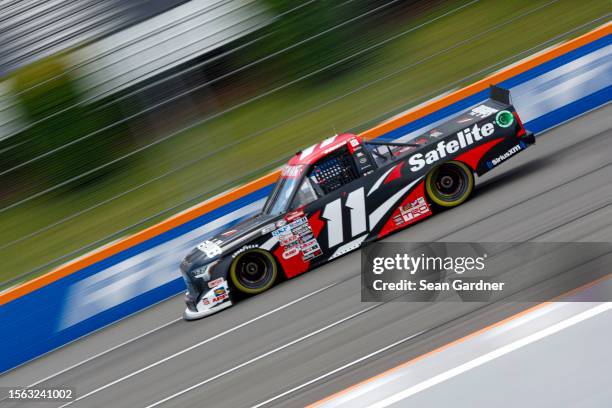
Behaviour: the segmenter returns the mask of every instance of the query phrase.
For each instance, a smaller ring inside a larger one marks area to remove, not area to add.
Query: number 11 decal
[[[348,194],[345,205],[349,210],[350,223],[351,227],[351,236],[354,237],[362,233],[367,231],[367,224],[365,204],[365,197],[364,188],[362,187]],[[343,238],[342,206],[340,197],[325,206],[322,217],[328,221],[327,225],[328,235],[328,247],[331,248],[342,243]]]
[[[366,219],[365,198],[364,189],[363,187],[350,193],[347,198],[345,205],[350,209],[351,232],[353,238],[367,230]]]

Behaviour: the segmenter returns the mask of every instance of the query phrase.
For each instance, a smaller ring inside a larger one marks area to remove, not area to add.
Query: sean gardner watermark
[[[426,302],[437,301],[469,301],[484,302],[514,297],[514,301],[545,301],[556,295],[575,288],[580,284],[612,271],[605,263],[606,257],[612,257],[612,244],[607,243],[400,243],[379,242],[371,244],[362,249],[362,302],[410,301]],[[596,296],[607,298],[612,298],[609,294]],[[537,289],[525,291],[532,287]]]

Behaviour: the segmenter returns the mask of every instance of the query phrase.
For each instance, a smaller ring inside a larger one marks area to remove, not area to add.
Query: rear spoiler
[[[493,100],[501,103],[507,105],[511,105],[510,91],[495,85],[490,85],[489,92],[489,98]]]

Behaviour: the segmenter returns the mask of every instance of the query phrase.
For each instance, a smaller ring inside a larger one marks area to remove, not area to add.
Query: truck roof
[[[347,144],[349,140],[354,139],[361,143],[361,137],[348,133],[343,134],[335,135],[296,153],[288,162],[289,165],[309,165],[313,164],[323,157],[324,157],[331,152]]]

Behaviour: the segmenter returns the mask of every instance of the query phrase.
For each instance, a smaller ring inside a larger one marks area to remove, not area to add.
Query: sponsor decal
[[[291,234],[279,236],[279,242],[284,246],[288,246],[298,241],[299,240],[299,236],[295,234],[291,233]]]
[[[399,213],[393,219],[397,227],[406,223],[410,223],[421,217],[421,216],[428,215],[431,211],[427,203],[423,197],[418,197],[417,199],[405,205],[398,207]]]
[[[292,230],[292,224],[287,224],[279,228],[272,232],[272,236],[278,236],[291,234]]]
[[[401,201],[400,205],[396,207],[390,217],[386,220],[384,225],[378,235],[379,238],[387,235],[392,232],[405,227],[433,215],[425,198],[425,184],[422,177],[420,177],[407,187],[410,188],[416,184],[413,190]],[[399,193],[401,197],[404,194],[401,189]],[[398,200],[396,199],[391,203],[394,203]],[[390,207],[385,207],[385,210]]]
[[[285,235],[291,232],[290,226],[289,225],[285,225],[273,231],[272,232],[272,236],[276,237],[281,235]]]
[[[307,253],[309,254],[313,252],[316,252],[319,248],[318,242],[313,237],[313,239],[306,241],[302,242],[301,246],[302,250],[305,254]]]
[[[230,230],[222,233],[221,235],[224,236],[230,236],[236,233],[239,230],[234,229],[232,230]]]
[[[221,302],[225,300],[229,297],[227,293],[224,293],[220,295],[213,298],[212,301],[212,305],[214,305]]]
[[[429,131],[429,135],[432,137],[436,138],[442,135],[443,135],[443,133],[436,129],[433,129]]]
[[[296,219],[291,223],[291,227],[294,228],[301,225],[308,224],[308,221],[306,217],[302,217],[297,219]]]
[[[300,177],[303,171],[305,166],[303,165],[288,165],[284,167],[283,167],[281,171],[281,177],[288,178],[296,178]]]
[[[209,276],[209,272],[210,268],[216,264],[218,262],[213,262],[196,269],[193,272],[192,270],[193,278],[203,278]]]
[[[504,110],[499,112],[498,112],[495,119],[497,124],[501,127],[506,128],[512,125],[514,121],[514,117],[510,111]]]
[[[323,253],[315,237],[307,217],[301,216],[300,218],[294,219],[288,224],[283,226],[272,232],[272,236],[278,237],[279,243],[283,251],[281,256],[286,260],[295,256],[301,253],[304,261],[311,259]]]
[[[288,259],[293,257],[299,254],[300,252],[300,248],[296,245],[285,249],[285,250],[282,254],[283,259]]]
[[[319,145],[320,148],[322,148],[333,143],[335,140],[337,136],[337,134],[335,135],[330,137],[322,141]]]
[[[322,255],[322,251],[319,249],[315,250],[317,251],[313,251],[303,255],[303,259],[306,263],[306,261],[310,261],[313,259]]]
[[[291,224],[294,234],[298,236],[301,243],[300,247],[304,262],[322,254],[322,251],[318,242],[314,236],[312,229],[306,217],[301,218],[296,220]]]
[[[275,230],[276,228],[275,224],[269,224],[265,226],[261,229],[261,234],[264,235],[265,235]]]
[[[208,282],[208,287],[211,288],[211,289],[221,285],[225,282],[224,278],[218,278]]]
[[[245,245],[238,250],[232,254],[232,258],[234,258],[240,254],[248,250],[258,248],[258,245]]]
[[[313,252],[306,255],[303,255],[303,260],[305,261],[309,261],[321,255],[323,251],[319,250],[314,252]]]
[[[210,292],[208,292],[206,296],[202,299],[202,304],[208,307],[212,307],[219,303],[229,299],[229,295],[227,287],[227,282],[222,278],[220,278],[221,282],[221,286],[216,288]]]
[[[359,139],[355,138],[350,140],[348,145],[349,151],[354,157],[357,161],[358,172],[362,175],[369,174],[374,171],[370,158],[364,153],[364,149]]]
[[[278,236],[279,242],[282,246],[288,246],[293,243],[298,241],[299,237],[290,232],[289,234],[281,235]]]
[[[424,168],[426,165],[435,163],[444,158],[476,143],[493,134],[495,127],[494,123],[491,122],[483,124],[480,128],[476,123],[472,127],[468,127],[456,133],[455,138],[448,140],[441,140],[430,150],[425,153],[417,153],[411,156],[408,160],[411,172],[416,172]]]
[[[313,234],[310,230],[301,235],[302,242],[303,241],[307,241],[315,238]]]
[[[221,247],[217,244],[218,240],[217,242],[209,240],[206,240],[197,246],[198,250],[199,250],[205,253],[207,257],[212,258],[218,255],[221,255],[222,251]]]
[[[306,261],[310,260],[321,255],[322,251],[316,239],[313,239],[304,243],[303,243],[301,248],[303,256],[303,260]]]
[[[291,222],[298,218],[300,218],[304,216],[304,212],[300,210],[298,210],[286,214],[284,218],[287,223]]]
[[[346,145],[347,142],[345,141],[336,145],[326,149],[323,151],[323,155],[326,155]]]
[[[512,147],[507,151],[499,156],[491,160],[486,162],[487,168],[491,169],[511,157],[525,148],[526,146],[522,141],[520,143]]]
[[[498,112],[498,110],[489,106],[485,105],[479,105],[471,110],[469,114],[474,117],[481,118],[479,119],[485,118],[493,114]]]

